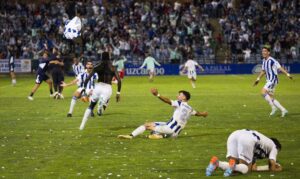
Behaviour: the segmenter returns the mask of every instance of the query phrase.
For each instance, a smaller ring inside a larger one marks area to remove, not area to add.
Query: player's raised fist
[[[151,88],[151,90],[150,90],[153,95],[156,96],[157,96],[158,92],[159,91],[155,88]]]

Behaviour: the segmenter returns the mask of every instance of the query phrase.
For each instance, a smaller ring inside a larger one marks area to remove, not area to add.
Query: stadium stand
[[[122,1],[112,0],[105,0],[65,1],[59,0],[55,1],[0,1],[0,59],[6,58],[8,45],[15,48],[17,58],[29,58],[34,60],[38,59],[39,53],[45,42],[50,47],[57,47],[65,57],[73,53],[80,54],[84,57],[94,59],[105,49],[107,45],[112,45],[115,55],[122,54],[126,55],[129,62],[133,64],[142,64],[145,52],[148,51],[162,64],[177,63],[183,63],[189,54],[193,54],[194,58],[201,64],[228,63],[256,63],[260,61],[259,49],[264,44],[268,43],[272,45],[274,53],[279,60],[284,63],[292,63],[298,60],[300,43],[299,37],[300,27],[300,6],[298,0],[278,0],[274,1],[268,0],[220,0],[182,1],[178,2],[170,1],[166,4],[162,1],[140,1],[126,0]],[[80,15],[84,26],[81,38],[74,41],[63,39],[64,23],[76,15]]]

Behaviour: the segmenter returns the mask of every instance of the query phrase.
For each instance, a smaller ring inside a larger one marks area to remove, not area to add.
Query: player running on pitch
[[[266,75],[266,83],[263,88],[262,87],[261,93],[266,101],[268,102],[272,109],[271,113],[270,114],[271,116],[275,114],[275,113],[279,108],[281,111],[281,117],[285,117],[285,116],[288,112],[274,97],[275,88],[278,83],[278,73],[277,71],[279,70],[285,74],[285,75],[291,79],[293,79],[291,75],[279,64],[280,63],[270,56],[270,47],[266,45],[262,49],[263,62],[262,66],[262,70],[256,80],[254,84],[255,87],[258,83],[259,83],[260,79],[263,75]]]
[[[216,156],[212,157],[208,166],[206,169],[206,176],[211,176],[214,171],[219,168],[225,171],[224,174],[225,177],[231,176],[233,172],[239,172],[245,174],[251,171],[280,171],[283,169],[279,163],[276,163],[277,154],[281,149],[281,145],[279,141],[275,138],[269,138],[262,134],[254,130],[244,129],[241,130],[237,130],[230,134],[227,141],[227,154],[226,156],[229,162],[221,161],[220,162]],[[256,166],[256,159],[264,159],[268,157],[268,165],[262,166]]]
[[[120,79],[123,80],[123,79],[125,75],[125,67],[124,63],[128,60],[127,59],[125,56],[121,56],[123,57],[117,60],[114,60],[112,64],[116,67],[119,74]],[[117,81],[115,77],[113,79],[113,83],[117,83]]]
[[[167,122],[149,122],[142,125],[136,129],[129,135],[119,135],[118,138],[129,139],[131,139],[141,134],[146,130],[149,130],[155,133],[154,135],[150,135],[149,138],[154,139],[164,138],[163,137],[163,135],[169,135],[167,136],[177,137],[182,129],[184,128],[191,115],[200,116],[206,117],[209,114],[206,112],[199,112],[195,110],[190,106],[189,107],[188,102],[190,98],[190,93],[186,91],[182,90],[178,92],[177,100],[170,100],[170,99],[160,95],[157,89],[153,88],[152,90],[151,88],[151,93],[155,96],[156,96],[162,101],[172,106],[175,110],[171,119]]]
[[[189,80],[190,78],[190,82],[193,88],[196,88],[195,81],[196,83],[197,76],[196,67],[197,67],[202,71],[204,71],[203,67],[200,65],[195,61],[190,58],[190,59],[187,60],[182,71],[184,72],[187,71],[187,75]]]
[[[110,54],[107,52],[103,52],[102,55],[102,59],[101,63],[95,66],[92,72],[87,78],[85,81],[84,86],[83,93],[86,93],[85,89],[87,86],[88,82],[95,73],[99,74],[98,75],[98,83],[96,83],[95,88],[91,97],[91,101],[89,106],[86,110],[83,117],[82,122],[80,126],[80,130],[83,130],[88,118],[93,110],[98,101],[99,101],[99,103],[97,113],[99,116],[102,115],[107,106],[109,100],[112,94],[112,78],[115,76],[118,81],[117,87],[117,91],[116,100],[118,103],[120,101],[121,81],[118,72],[112,64],[111,60],[110,59]]]
[[[155,65],[161,66],[153,57],[152,58],[148,52],[147,51],[146,56],[147,56],[144,61],[141,67],[139,68],[141,69],[145,66],[147,66],[147,70],[149,74],[149,81],[152,82],[155,74]]]
[[[33,96],[37,90],[40,86],[43,81],[44,81],[48,84],[50,92],[50,97],[53,97],[52,81],[48,75],[47,76],[48,65],[51,64],[57,64],[62,63],[56,60],[50,59],[49,56],[48,51],[44,51],[43,54],[42,59],[40,59],[39,64],[38,71],[37,69],[37,74],[34,87],[33,87],[29,96],[28,97],[29,100],[34,100]]]
[[[77,75],[76,79],[75,79],[71,82],[67,84],[63,82],[61,85],[61,86],[65,87],[73,85],[78,84],[78,88],[74,93],[71,102],[68,114],[67,113],[67,117],[72,117],[72,115],[74,108],[76,104],[77,99],[82,98],[84,102],[89,102],[89,96],[91,96],[94,88],[95,88],[95,83],[97,82],[98,78],[98,77],[97,73],[94,73],[94,74],[90,79],[87,84],[86,91],[87,96],[82,96],[81,93],[84,87],[84,83],[87,78],[92,72],[93,68],[93,64],[92,61],[87,61],[86,64],[86,69],[84,72]],[[93,112],[91,115],[93,116]]]

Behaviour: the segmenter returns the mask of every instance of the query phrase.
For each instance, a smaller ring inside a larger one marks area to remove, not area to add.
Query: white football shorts
[[[268,81],[264,86],[263,88],[267,90],[269,94],[270,93],[272,96],[275,92],[275,88],[277,84],[275,83],[271,83],[273,82]]]
[[[255,145],[258,139],[253,135],[251,131],[243,130],[238,130],[230,134],[227,141],[227,153],[226,158],[231,157],[244,160],[245,161],[249,164],[252,162],[254,154],[253,153]]]
[[[196,80],[197,76],[197,75],[196,71],[192,70],[189,70],[187,73],[189,79],[193,79],[192,78]]]
[[[99,100],[100,99],[106,103],[110,98],[112,94],[112,86],[109,84],[104,83],[100,82],[95,85],[95,90],[94,88],[93,93],[91,97],[92,101],[95,102]]]

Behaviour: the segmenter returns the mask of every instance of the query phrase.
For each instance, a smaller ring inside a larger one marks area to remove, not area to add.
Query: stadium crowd
[[[260,0],[256,1],[252,0],[241,3],[239,8],[234,9],[227,6],[226,10],[226,15],[219,19],[219,22],[222,27],[224,41],[230,46],[230,50],[233,56],[233,59],[243,55],[246,62],[250,61],[251,54],[259,54],[260,49],[263,44],[269,44],[273,47],[274,57],[280,61],[286,58],[286,62],[291,62],[299,57],[300,37],[299,38],[300,28],[300,2],[296,0]]]
[[[230,44],[230,58],[234,59],[239,55],[245,54],[245,58],[249,58],[253,54],[259,53],[258,49],[265,43],[269,43],[273,46],[277,57],[285,56],[289,59],[294,59],[298,57],[299,51],[300,8],[296,0],[289,1],[283,0],[274,1],[264,0],[240,2],[240,8],[233,8],[232,0],[215,0],[195,1],[186,4],[174,3],[167,3],[160,1],[141,1],[126,0],[122,1],[112,0],[107,0],[109,7],[103,5],[102,0],[68,1],[58,0],[54,1],[44,1],[37,3],[20,3],[12,1],[0,1],[0,59],[6,58],[8,45],[14,47],[17,58],[24,58],[39,59],[39,51],[43,49],[46,42],[49,47],[57,47],[64,56],[71,53],[80,54],[86,57],[94,59],[110,45],[115,55],[123,54],[127,56],[128,61],[140,65],[143,61],[145,52],[149,52],[161,63],[183,63],[191,53],[195,59],[205,59],[200,63],[215,63],[217,49],[223,44]],[[76,15],[80,15],[83,25],[81,38],[74,41],[67,40],[63,38],[64,25],[67,20],[72,18]],[[209,18],[220,18],[219,22],[223,32],[216,36],[213,35],[213,28]]]

